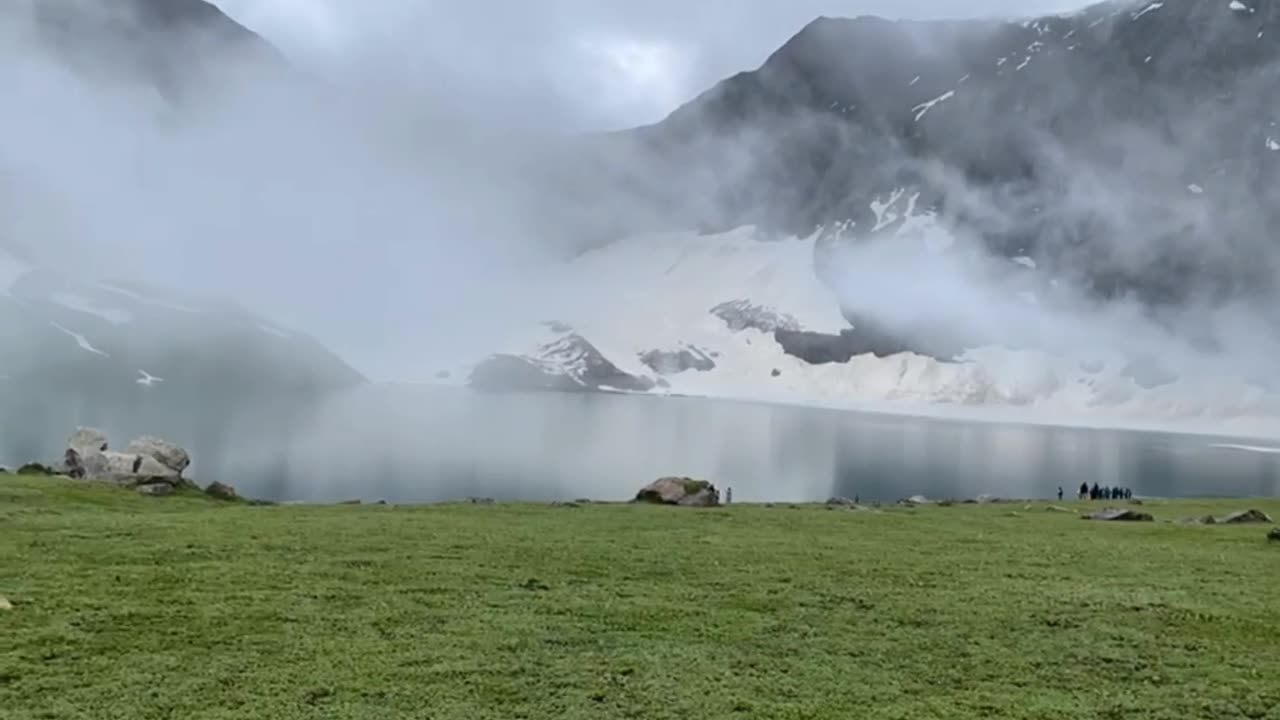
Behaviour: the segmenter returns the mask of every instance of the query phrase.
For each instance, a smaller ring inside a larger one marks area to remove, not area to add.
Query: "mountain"
[[[274,436],[282,440],[291,421],[328,394],[363,383],[361,376],[313,339],[282,328],[234,305],[128,281],[90,282],[29,264],[0,250],[0,419],[7,431],[0,438],[0,457],[9,462],[60,457],[63,439],[78,425],[100,426],[120,440],[146,433],[162,434],[188,446],[196,459],[235,458],[247,432],[259,448]],[[264,462],[253,470],[270,473],[270,464]],[[205,462],[204,472],[218,469],[213,463]]]
[[[1224,297],[1237,292],[1273,291],[1270,272],[1251,262],[1273,217],[1280,132],[1274,110],[1279,90],[1271,72],[1280,58],[1278,7],[1269,0],[1230,3],[1214,0],[1172,0],[1147,3],[1107,2],[1070,14],[1025,21],[892,21],[872,18],[814,20],[755,70],[730,77],[655,125],[598,138],[585,164],[613,181],[606,192],[643,200],[630,229],[762,227],[803,236],[817,228],[852,223],[863,233],[874,225],[870,201],[904,187],[959,229],[978,233],[990,248],[1005,255],[1025,254],[1079,278],[1104,297],[1134,292],[1153,303]]]
[[[188,295],[176,273],[170,287],[153,287],[130,278],[90,277],[94,269],[70,256],[62,263],[39,223],[24,224],[24,212],[41,213],[24,201],[46,192],[64,205],[56,212],[79,213],[75,188],[37,187],[42,192],[18,193],[16,202],[0,203],[6,224],[0,232],[0,409],[0,463],[60,459],[64,440],[77,425],[98,426],[119,443],[143,433],[163,435],[190,448],[194,458],[193,472],[203,480],[232,476],[267,493],[274,478],[281,477],[290,428],[311,409],[333,394],[366,382],[357,372],[313,339],[224,301]],[[219,82],[233,82],[236,62],[251,68],[283,67],[272,47],[201,0],[37,0],[24,4],[5,3],[0,12],[0,35],[19,37],[26,45],[6,45],[3,50],[21,54],[35,46],[75,68],[90,88],[115,83],[151,85],[175,108],[194,98],[210,97]],[[40,177],[23,176],[20,162],[5,167],[7,183],[39,183]],[[82,234],[109,233],[86,224]],[[76,237],[75,242],[101,242],[97,237]],[[21,153],[3,153],[0,159],[21,158]]]
[[[29,28],[30,41],[53,52],[79,70],[102,82],[113,78],[144,79],[173,100],[196,86],[229,76],[235,66],[250,65],[259,72],[265,67],[285,68],[284,59],[267,41],[232,20],[206,0],[17,0],[0,11],[0,21],[8,21],[11,26]]]
[[[769,360],[751,367],[760,395],[800,374],[809,379],[801,395],[849,400],[918,394],[925,402],[1098,405],[1173,412],[1255,412],[1255,389],[1230,356],[1233,332],[1257,341],[1248,362],[1256,365],[1276,351],[1278,258],[1271,230],[1280,220],[1280,80],[1280,1],[1168,0],[1161,2],[1103,2],[1077,12],[1020,21],[891,21],[872,17],[814,20],[757,68],[728,78],[654,125],[595,137],[551,169],[571,197],[585,198],[576,237],[587,252],[569,266],[601,273],[604,256],[623,263],[618,285],[593,291],[508,349],[479,365],[472,384],[487,388],[560,386],[724,394],[709,381],[721,371],[680,366],[714,360],[719,369],[767,344]],[[1000,390],[1009,363],[981,364],[983,348],[1047,354],[1029,388]],[[1145,356],[1144,341],[1167,337],[1213,371],[1194,381]],[[734,305],[786,316],[797,303],[808,309],[782,327],[752,328],[717,311]],[[1140,333],[1112,327],[1077,345],[1063,318],[1083,326],[1128,311]],[[650,268],[636,244],[642,236],[667,238],[652,254],[674,264]],[[773,286],[774,257],[785,245],[793,286]],[[695,259],[703,266],[671,288],[668,276]],[[621,321],[635,305],[651,307],[647,325]],[[873,388],[860,380],[883,370],[888,382]],[[814,324],[810,297],[829,296]],[[1173,390],[1196,397],[1178,410]],[[916,390],[903,378],[924,372]],[[1222,381],[1238,390],[1207,391]],[[641,359],[656,352],[659,368]],[[697,346],[695,359],[677,354]]]

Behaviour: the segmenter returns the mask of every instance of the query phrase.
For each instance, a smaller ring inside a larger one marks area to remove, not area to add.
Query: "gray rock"
[[[715,363],[705,351],[693,346],[676,350],[652,350],[642,354],[639,360],[657,373],[664,375],[676,374],[690,370],[701,372],[709,371],[715,368]]]
[[[1265,513],[1256,509],[1250,509],[1232,513],[1216,519],[1217,524],[1274,524],[1272,518]]]
[[[190,465],[190,457],[186,450],[162,438],[151,436],[143,436],[132,441],[126,449],[126,453],[151,457],[179,475]]]
[[[107,437],[99,430],[93,428],[79,427],[68,440],[67,447],[75,450],[83,455],[95,452],[103,452],[109,450]]]
[[[1143,522],[1154,522],[1154,517],[1148,513],[1137,511],[1130,509],[1122,509],[1111,508],[1082,516],[1082,519],[1102,521],[1120,521]]]
[[[1061,506],[1052,505],[1046,507],[1045,510],[1046,512],[1050,512],[1066,514],[1075,514],[1075,511]]]
[[[191,462],[185,450],[160,438],[145,436],[134,441],[126,452],[109,451],[107,438],[99,431],[89,428],[78,428],[68,441],[64,456],[64,469],[70,477],[112,482],[128,487],[165,483],[175,487],[184,484],[181,473]]]
[[[722,303],[711,308],[710,312],[725,322],[730,329],[736,332],[750,328],[769,333],[780,330],[802,331],[800,323],[793,316],[744,300],[735,300]]]
[[[107,451],[90,457],[91,462],[85,466],[89,470],[88,479],[109,481],[125,487],[132,487],[157,483],[164,483],[174,486],[181,484],[181,475],[150,456]]]
[[[854,506],[858,504],[854,500],[844,497],[831,497],[826,501],[826,505],[831,506]]]
[[[696,507],[714,507],[720,504],[718,491],[710,482],[683,477],[665,477],[657,480],[641,489],[635,497],[635,502]]]
[[[207,496],[221,500],[230,501],[239,500],[239,496],[235,488],[229,485],[219,482],[212,482],[204,491]]]
[[[175,485],[165,482],[142,484],[136,486],[136,491],[142,494],[152,496],[166,496],[172,494],[175,489]]]
[[[1271,529],[1268,534],[1268,540],[1275,542],[1280,542],[1280,527],[1276,527]]]
[[[914,506],[929,505],[934,503],[923,495],[914,495],[910,497],[899,501],[899,505]]]

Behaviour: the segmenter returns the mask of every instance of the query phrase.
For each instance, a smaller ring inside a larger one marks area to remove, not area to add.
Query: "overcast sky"
[[[653,122],[727,75],[756,67],[774,50],[814,17],[873,15],[908,18],[996,17],[1027,16],[1073,9],[1088,4],[1082,0],[213,0],[229,14],[274,42],[299,62],[396,68],[398,82],[416,82],[424,93],[465,95],[471,101],[522,114],[525,124],[563,129],[604,129]]]

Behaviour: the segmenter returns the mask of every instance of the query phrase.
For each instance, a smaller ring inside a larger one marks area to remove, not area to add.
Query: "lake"
[[[206,457],[197,474],[207,483],[210,474],[230,479],[246,493],[279,500],[332,501],[351,499],[426,502],[481,496],[502,500],[627,499],[654,477],[676,474],[709,479],[721,489],[732,488],[735,502],[817,502],[835,495],[885,502],[920,493],[933,498],[964,498],[984,494],[1022,498],[1054,496],[1060,485],[1069,497],[1082,481],[1132,488],[1136,494],[1151,496],[1255,496],[1280,494],[1280,455],[1264,442],[1187,435],[940,420],[709,399],[588,394],[481,394],[459,389],[418,386],[367,387],[334,399],[308,417],[295,422],[285,438],[257,428],[252,435],[241,433],[234,457]],[[275,460],[271,473],[255,471]]]

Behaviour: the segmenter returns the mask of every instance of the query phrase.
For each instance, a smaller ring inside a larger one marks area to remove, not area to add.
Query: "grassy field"
[[[887,508],[882,512],[747,506],[705,510],[615,505],[572,508],[524,505],[249,507],[190,497],[155,498],[57,479],[0,477],[0,591],[14,606],[0,612],[0,718],[174,719],[417,718],[480,720],[490,718],[841,718],[1280,718],[1280,543],[1267,543],[1265,527],[1094,523],[1024,505]],[[1159,520],[1255,507],[1280,515],[1276,501],[1147,503]]]

